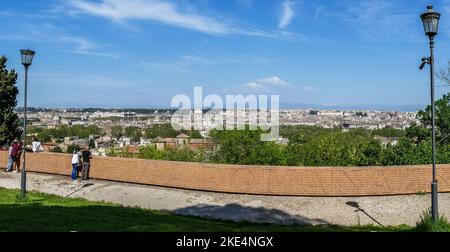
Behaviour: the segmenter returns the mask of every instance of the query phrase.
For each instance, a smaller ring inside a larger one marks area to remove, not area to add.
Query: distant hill
[[[357,105],[347,104],[325,105],[320,104],[292,103],[281,103],[280,106],[281,109],[304,109],[327,110],[365,110],[390,111],[411,112],[415,112],[426,107],[426,105],[410,104],[412,105],[388,105],[384,104],[376,105]],[[172,113],[177,110],[173,108],[156,107],[146,108],[71,108],[29,107],[28,110],[30,112],[43,112],[48,111],[53,109],[57,109],[61,110],[64,109],[70,112],[94,112],[99,111],[106,112],[104,111],[125,112],[133,112],[147,114],[153,113],[157,110],[160,112],[167,112]],[[14,111],[19,112],[23,112],[23,107],[19,107]]]

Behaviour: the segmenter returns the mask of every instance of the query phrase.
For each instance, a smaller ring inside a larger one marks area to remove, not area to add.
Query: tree
[[[145,132],[145,137],[148,138],[155,138],[159,136],[160,137],[166,138],[167,137],[175,137],[180,133],[175,130],[174,130],[170,124],[163,124],[161,125],[154,125],[151,127],[146,129]]]
[[[259,129],[260,130],[231,130],[223,131],[213,130],[210,134],[215,146],[215,150],[211,159],[213,162],[233,164],[258,165],[282,165],[286,164],[285,156],[282,148],[273,142],[265,142],[261,141],[261,134],[266,133]]]
[[[112,126],[111,129],[111,136],[118,139],[123,136],[123,128],[120,126]]]
[[[413,123],[410,127],[406,129],[406,131],[405,136],[409,139],[413,141],[417,144],[418,144],[430,138],[431,137],[431,133],[430,129],[424,127],[416,124],[417,123]]]
[[[71,144],[73,145],[69,145],[66,151],[66,153],[72,153],[70,154],[74,153],[75,149],[80,147],[76,145]]]
[[[437,141],[441,141],[441,143],[450,143],[450,93],[445,95],[440,99],[435,102],[436,111],[435,116]],[[420,110],[418,113],[421,123],[426,127],[431,128],[432,123],[431,112],[431,107],[432,106],[428,105],[425,110]]]
[[[377,129],[372,131],[372,135],[374,136],[389,137],[401,137],[405,136],[405,131],[400,129],[390,128],[392,127],[385,127],[387,128]]]
[[[17,73],[13,70],[7,70],[6,67],[7,58],[5,56],[1,56],[0,59],[0,146],[2,146],[14,139],[20,137],[21,131],[19,128],[19,120],[17,115],[14,111],[14,109],[17,104],[17,96],[19,92],[16,85],[17,77]]]
[[[173,138],[182,133],[187,134],[190,138],[194,138],[198,139],[203,138],[201,134],[198,130],[185,130],[177,131],[173,128],[171,124],[162,124],[160,125],[154,125],[151,127],[146,129],[145,132],[145,137],[148,138],[155,138],[159,136],[159,137],[166,138]]]
[[[132,126],[130,126],[125,128],[125,136],[131,138],[133,142],[139,142],[141,137],[143,136],[142,131],[142,129],[138,127]]]
[[[49,151],[51,152],[58,153],[62,153],[63,152],[61,148],[58,146],[54,147],[54,148]]]

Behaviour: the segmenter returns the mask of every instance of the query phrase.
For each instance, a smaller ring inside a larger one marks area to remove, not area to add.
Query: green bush
[[[58,146],[54,147],[54,148],[50,150],[50,152],[57,153],[62,153],[63,152],[61,148]]]
[[[431,139],[425,139],[419,142],[406,136],[399,139],[398,144],[383,146],[380,141],[374,139],[372,132],[364,129],[355,129],[344,133],[339,129],[323,129],[315,127],[304,127],[288,126],[282,130],[285,135],[289,135],[289,144],[281,145],[274,142],[262,142],[260,138],[265,132],[261,130],[230,130],[224,131],[212,130],[210,136],[213,144],[210,148],[198,150],[194,149],[170,149],[159,151],[153,146],[140,148],[140,154],[132,155],[119,150],[115,153],[110,153],[110,155],[122,157],[134,157],[148,159],[197,162],[223,163],[228,164],[290,166],[363,166],[394,165],[418,165],[431,163]],[[439,144],[437,148],[437,163],[450,163],[450,145]]]
[[[420,232],[450,232],[450,224],[446,218],[445,216],[440,215],[436,223],[433,222],[431,212],[430,210],[423,211],[421,219],[417,224],[415,230],[415,231]]]

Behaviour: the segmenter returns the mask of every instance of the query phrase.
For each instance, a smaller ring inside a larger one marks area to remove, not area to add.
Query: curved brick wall
[[[161,161],[102,157],[96,157],[92,160],[91,173],[91,178],[133,183],[199,190],[222,192],[271,195],[302,196],[352,196],[385,195],[412,194],[430,191],[431,175],[431,166],[369,167],[275,167],[209,164]],[[64,154],[43,153],[39,154],[27,154],[27,171],[64,175],[69,175],[71,171],[70,163],[71,155]],[[438,170],[439,188],[440,192],[450,192],[450,165],[439,165]],[[0,152],[0,168],[6,165],[7,152]]]

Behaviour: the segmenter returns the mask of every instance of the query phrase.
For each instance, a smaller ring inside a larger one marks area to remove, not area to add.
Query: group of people
[[[77,181],[80,172],[81,170],[81,180],[89,180],[90,164],[92,157],[92,153],[87,146],[82,149],[80,147],[76,147],[73,153],[71,162],[72,166],[72,170],[71,177],[74,183]],[[24,150],[22,142],[16,139],[11,142],[9,148],[8,163],[6,168],[6,172],[20,173],[21,157]],[[32,144],[31,150],[34,152],[40,152],[44,151],[41,142],[34,138]]]
[[[12,172],[16,173],[20,172],[21,157],[24,150],[22,142],[16,139],[11,142],[9,148],[8,163],[6,168],[6,172]],[[44,151],[44,150],[40,141],[35,137],[32,142],[32,146],[31,150],[34,152],[40,152]]]
[[[88,147],[84,147],[82,151],[79,147],[76,147],[73,153],[72,158],[71,165],[72,163],[72,172],[71,177],[73,182],[76,182],[78,178],[78,175],[81,169],[82,177],[81,175],[81,180],[89,180],[90,163],[92,158],[92,154]]]
[[[22,143],[16,139],[12,141],[9,147],[8,161],[6,169],[6,172],[12,172],[16,173],[20,172],[20,162],[23,150],[22,145]]]

